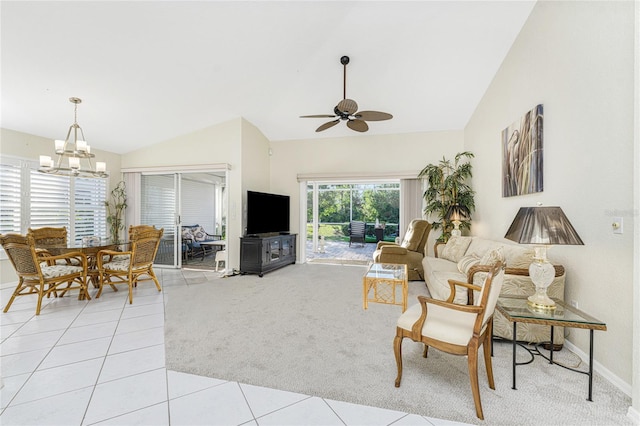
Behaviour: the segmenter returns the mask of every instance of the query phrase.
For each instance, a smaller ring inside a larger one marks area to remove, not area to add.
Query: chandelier
[[[40,155],[40,166],[37,171],[44,173],[65,176],[84,177],[107,178],[106,162],[96,162],[94,167],[92,160],[95,156],[91,152],[91,148],[86,142],[82,128],[77,124],[77,110],[78,104],[82,102],[81,98],[72,97],[68,100],[75,105],[74,116],[74,123],[70,126],[65,140],[55,140],[55,153],[57,157],[55,161],[50,156]],[[81,138],[77,139],[79,130]],[[85,162],[85,166],[81,165]]]

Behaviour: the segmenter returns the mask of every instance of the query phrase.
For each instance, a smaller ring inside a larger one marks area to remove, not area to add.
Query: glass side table
[[[541,310],[533,308],[528,305],[526,296],[516,297],[501,296],[497,301],[496,308],[508,321],[513,322],[513,336],[512,340],[513,348],[512,371],[513,382],[512,389],[516,389],[516,365],[530,364],[533,360],[535,355],[539,355],[548,360],[550,364],[558,365],[566,369],[588,375],[588,400],[592,402],[593,356],[594,330],[606,331],[606,324],[582,311],[567,305],[562,301],[556,300],[556,310]],[[588,329],[590,333],[589,363],[587,371],[572,368],[553,361],[553,335],[555,326],[583,329]],[[531,359],[525,362],[516,363],[516,348],[518,344],[516,340],[518,323],[530,323],[550,326],[550,349],[548,358],[538,348],[544,343],[539,343],[533,351],[519,344],[531,353]]]
[[[390,264],[372,263],[363,278],[363,307],[366,311],[369,302],[397,305],[402,306],[402,313],[407,309],[408,287],[408,279],[407,266],[403,264]],[[401,288],[401,295],[398,295],[398,288]]]

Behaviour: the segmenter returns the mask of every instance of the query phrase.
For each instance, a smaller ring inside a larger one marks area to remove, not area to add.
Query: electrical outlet
[[[614,217],[613,220],[612,226],[614,235],[615,234],[622,234],[623,232],[623,218],[621,217]]]
[[[571,300],[570,303],[571,306],[577,309],[579,309],[578,304],[579,303],[575,300]]]

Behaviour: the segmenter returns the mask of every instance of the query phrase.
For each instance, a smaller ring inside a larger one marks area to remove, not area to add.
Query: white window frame
[[[69,241],[79,244],[83,236],[90,234],[103,238],[107,237],[106,214],[105,202],[108,196],[108,180],[87,181],[88,178],[69,178],[68,196],[61,205],[67,217],[63,217],[50,224],[46,223],[46,219],[35,220],[32,216],[33,210],[31,188],[31,175],[38,167],[37,161],[7,156],[0,156],[0,164],[20,168],[20,176],[18,192],[14,190],[12,194],[19,193],[20,215],[19,228],[2,228],[1,233],[11,232],[25,234],[34,220],[38,223],[34,226],[61,226],[62,221],[67,228]],[[84,227],[76,228],[76,218],[84,217]],[[6,199],[4,192],[1,197],[7,201],[17,198],[13,194]],[[86,227],[87,219],[93,218],[93,226]],[[6,181],[1,183],[0,190],[7,191]],[[6,259],[6,254],[1,250],[0,258]],[[47,174],[37,176],[47,179]],[[59,181],[60,177],[56,176],[50,177]],[[84,203],[81,203],[79,197],[83,197]],[[87,203],[87,195],[96,197],[89,198]],[[4,178],[0,173],[0,179]]]

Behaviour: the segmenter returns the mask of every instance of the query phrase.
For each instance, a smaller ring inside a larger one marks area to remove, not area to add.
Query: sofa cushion
[[[503,252],[503,246],[491,250],[485,253],[481,259],[480,258],[479,264],[484,265],[492,265],[498,261],[505,262],[505,258]]]
[[[451,290],[447,280],[451,279],[466,282],[467,278],[465,274],[460,273],[456,263],[444,259],[427,256],[423,258],[422,262],[424,273],[424,278],[431,297],[436,299],[445,300],[449,297]],[[458,288],[456,294],[455,303],[466,304],[467,298],[465,290]]]
[[[471,267],[476,265],[480,263],[480,258],[476,254],[464,255],[457,264],[458,270],[462,273],[467,274]]]
[[[452,261],[457,263],[465,254],[471,242],[472,238],[471,237],[455,236],[451,236],[443,249],[440,257],[444,259]]]

